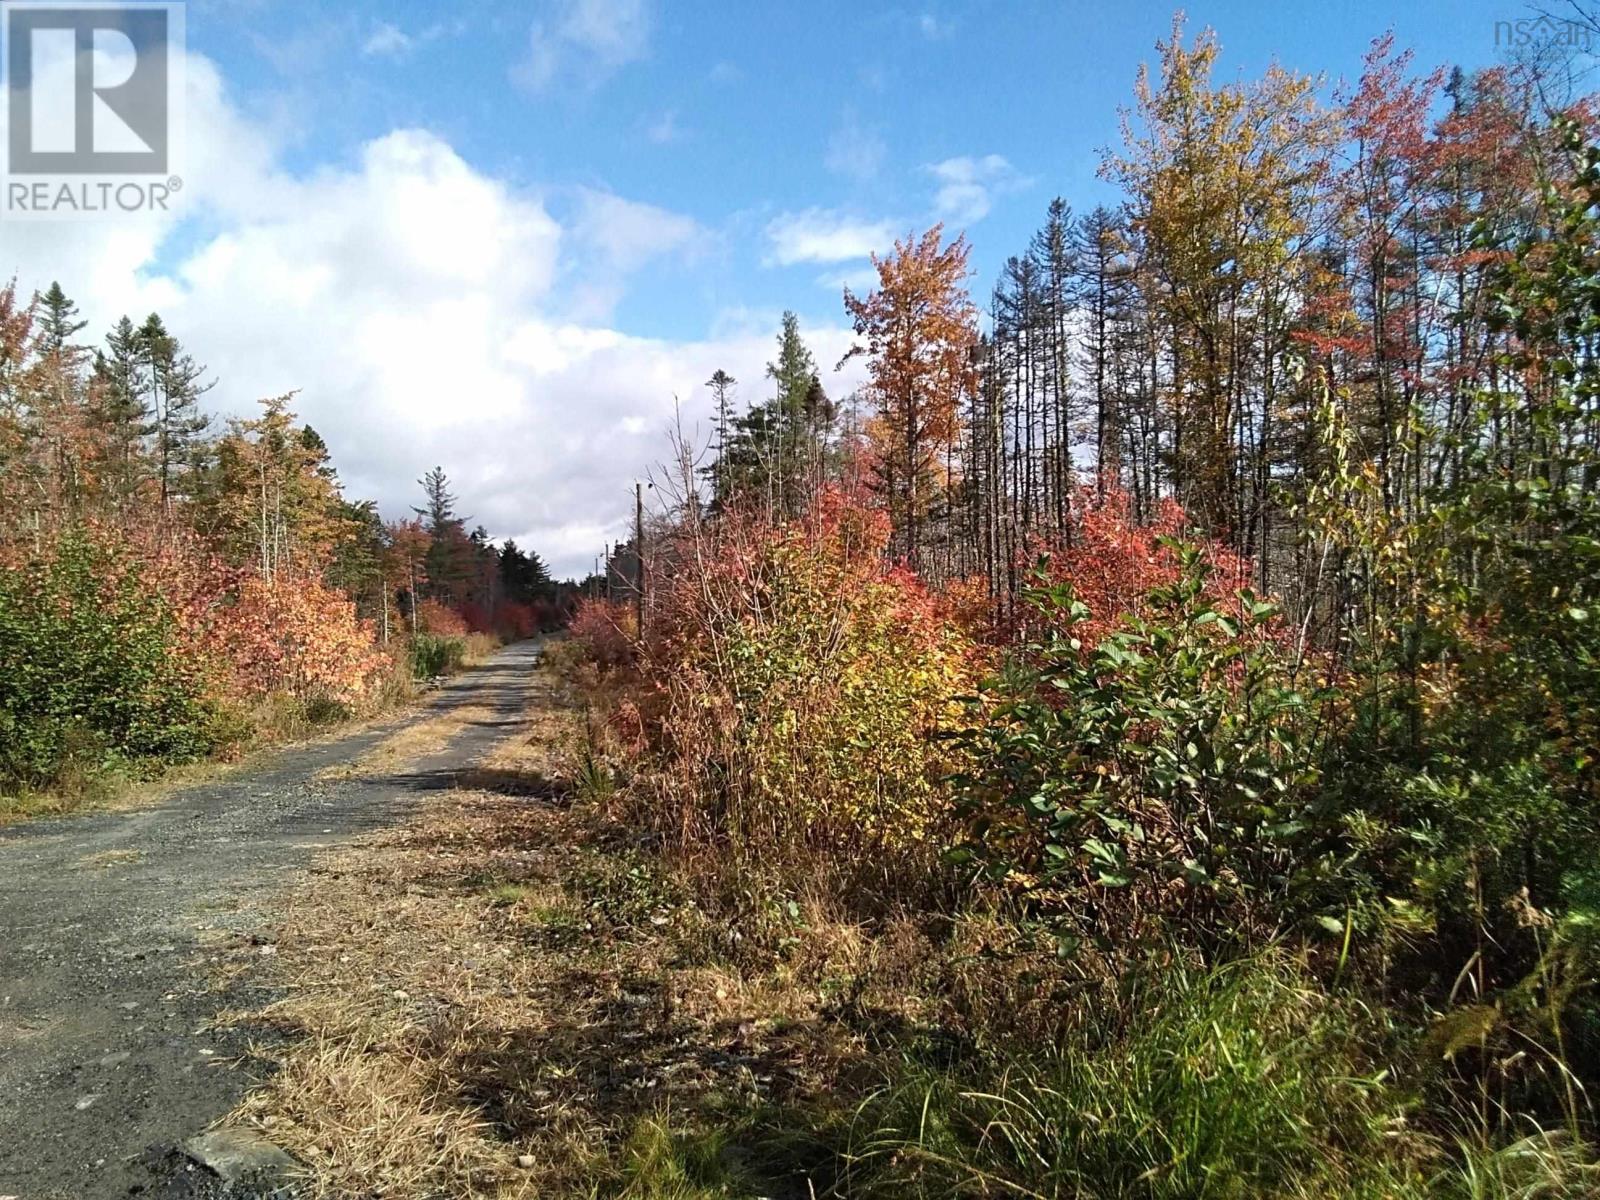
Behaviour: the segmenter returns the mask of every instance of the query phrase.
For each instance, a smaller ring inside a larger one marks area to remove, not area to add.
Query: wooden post
[[[636,566],[636,623],[637,635],[642,644],[645,630],[645,589],[646,585],[645,552],[642,511],[642,483],[636,482],[636,509],[635,532]]]

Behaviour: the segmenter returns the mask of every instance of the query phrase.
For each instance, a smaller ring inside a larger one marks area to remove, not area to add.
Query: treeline
[[[709,462],[680,441],[643,554],[644,603],[590,603],[578,612],[575,677],[605,721],[591,723],[581,782],[665,846],[668,865],[744,963],[765,961],[820,993],[852,980],[829,1019],[880,1051],[830,1077],[853,1115],[841,1136],[836,1111],[770,1113],[763,1144],[803,1144],[820,1195],[1428,1196],[1592,1195],[1599,1076],[1600,604],[1600,154],[1589,104],[1548,105],[1537,71],[1419,74],[1382,39],[1357,86],[1330,102],[1311,81],[1274,68],[1260,81],[1214,84],[1215,39],[1174,31],[1104,166],[1125,201],[1077,220],[1057,201],[1033,244],[1005,267],[987,331],[968,291],[967,242],[931,229],[876,262],[877,287],[843,297],[869,382],[837,409],[826,400],[792,318],[781,330],[770,398],[735,416],[725,372],[709,381],[720,411]],[[869,1018],[875,993],[905,1024]]]
[[[98,345],[83,340],[86,323],[58,283],[25,302],[12,284],[0,291],[0,786],[47,787],[78,771],[190,757],[388,701],[405,692],[410,677],[461,660],[468,636],[515,639],[562,623],[573,589],[555,585],[538,555],[466,525],[442,468],[421,479],[422,502],[411,519],[384,521],[373,502],[347,498],[322,437],[293,414],[290,395],[262,401],[259,416],[216,424],[201,406],[215,380],[159,318],[119,320]]]

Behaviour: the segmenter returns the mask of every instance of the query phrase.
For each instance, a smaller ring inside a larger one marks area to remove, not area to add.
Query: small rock
[[[74,1107],[76,1111],[84,1111],[91,1107],[101,1098],[100,1094],[90,1094],[82,1097],[75,1102]]]
[[[210,1048],[202,1048],[198,1050],[198,1055],[205,1057],[210,1057],[215,1055],[215,1050]]]
[[[268,944],[269,945],[262,945],[259,949],[259,953],[263,956],[272,956],[276,954],[277,950],[276,946]]]
[[[517,1156],[516,1160],[518,1167],[525,1169],[531,1169],[535,1164],[535,1159],[533,1155],[525,1153]]]
[[[139,1007],[139,1003],[131,1001],[129,1002],[120,1003],[119,1008],[130,1012],[135,1010]]]
[[[252,1131],[239,1129],[219,1129],[191,1138],[182,1145],[183,1153],[230,1185],[244,1183],[259,1189],[287,1183],[298,1170],[297,1162],[279,1147]]]

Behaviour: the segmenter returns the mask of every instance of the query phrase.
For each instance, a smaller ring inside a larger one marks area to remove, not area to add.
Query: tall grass
[[[1404,1128],[1404,1098],[1364,1056],[1366,1011],[1341,1005],[1303,980],[1293,967],[1269,957],[1201,971],[1177,967],[1134,984],[1126,1027],[1118,1014],[1086,1007],[1063,1045],[1033,1048],[1012,1044],[974,1063],[943,1071],[910,1064],[905,1075],[861,1106],[847,1194],[878,1197],[1004,1196],[1158,1200],[1207,1197],[1387,1196],[1405,1185],[1410,1169],[1392,1153]]]

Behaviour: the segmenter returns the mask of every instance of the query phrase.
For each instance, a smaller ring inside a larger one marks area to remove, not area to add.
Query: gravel
[[[504,650],[491,664],[450,681],[409,717],[335,739],[277,752],[222,780],[175,792],[153,807],[34,822],[0,831],[0,1195],[33,1200],[96,1200],[102,1196],[219,1197],[266,1194],[226,1182],[181,1149],[232,1109],[258,1077],[246,1043],[262,1031],[211,1027],[218,1012],[264,1001],[247,972],[221,972],[223,966],[272,954],[272,908],[298,868],[323,846],[404,819],[427,792],[452,786],[454,778],[513,728],[528,699],[539,644],[529,641]],[[485,706],[492,716],[467,723],[444,750],[383,778],[317,779],[324,768],[354,759],[410,721],[431,718],[458,706]]]

